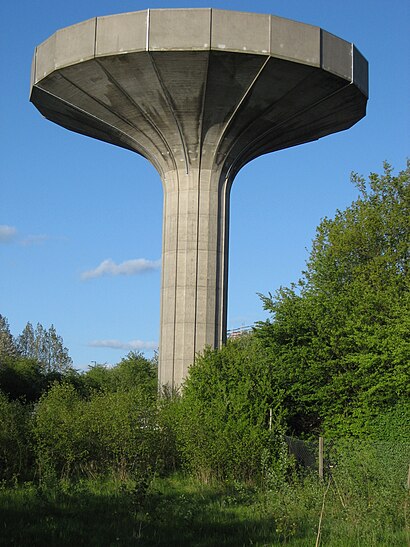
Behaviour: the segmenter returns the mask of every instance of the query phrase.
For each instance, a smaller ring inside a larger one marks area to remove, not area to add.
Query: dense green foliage
[[[160,443],[158,439],[160,433],[156,425],[156,415],[155,402],[140,390],[136,389],[112,392],[95,392],[86,399],[82,399],[71,384],[56,384],[40,401],[37,407],[33,426],[38,462],[42,475],[52,472],[58,477],[104,476],[110,473],[123,478],[129,477],[142,476],[151,471],[162,470],[164,458],[159,449]]]
[[[68,353],[68,349],[64,347],[62,337],[58,335],[53,324],[47,331],[39,322],[35,331],[31,323],[27,323],[23,331],[17,340],[17,351],[23,357],[35,360],[39,363],[45,372],[63,372],[69,370],[72,366],[72,360]]]
[[[391,168],[386,164],[383,175],[372,174],[367,186],[362,178],[353,176],[361,196],[344,211],[338,211],[334,219],[324,219],[319,226],[304,276],[295,287],[281,288],[274,296],[263,297],[265,308],[273,313],[273,319],[256,328],[256,336],[262,340],[274,361],[274,383],[286,394],[284,404],[288,413],[288,428],[299,434],[333,430],[340,434],[365,432],[373,417],[408,399],[410,387],[410,278],[409,274],[410,246],[410,168],[393,177]]]
[[[395,176],[387,164],[382,175],[371,174],[369,181],[353,176],[360,195],[351,206],[319,224],[305,272],[297,284],[262,297],[265,308],[271,312],[271,320],[259,323],[251,333],[230,341],[219,350],[206,349],[194,362],[180,393],[158,392],[156,362],[132,351],[114,367],[96,365],[81,374],[73,369],[66,348],[52,325],[49,330],[28,323],[20,337],[13,338],[6,318],[0,315],[0,508],[4,514],[0,529],[6,532],[7,544],[58,545],[86,544],[199,545],[277,544],[312,545],[317,535],[319,513],[326,508],[320,536],[326,545],[401,545],[410,539],[409,491],[406,487],[410,448],[410,277],[410,168]],[[326,474],[322,484],[314,474],[302,470],[288,454],[286,434],[311,439],[322,433],[326,438]]]
[[[85,385],[88,390],[128,391],[136,388],[143,389],[147,396],[156,398],[157,390],[157,368],[155,363],[147,359],[141,354],[137,352],[131,352],[114,367],[109,367],[99,364],[92,366],[83,374],[82,379]]]
[[[277,404],[273,410],[272,401],[273,394],[277,395],[270,364],[264,354],[262,345],[248,335],[238,340],[231,341],[219,351],[206,350],[191,369],[183,391],[183,396],[177,407],[178,426],[177,430],[178,444],[183,459],[190,470],[203,479],[218,478],[257,479],[260,474],[262,455],[268,450],[269,454],[277,449],[281,433],[281,411]],[[270,408],[274,413],[273,428],[269,429]]]
[[[32,454],[29,429],[30,417],[29,410],[22,404],[18,401],[9,401],[7,396],[0,392],[0,479],[26,478],[32,463]]]
[[[47,330],[39,323],[34,331],[31,323],[27,324],[20,336],[14,338],[10,332],[7,319],[0,315],[0,390],[13,399],[23,400],[27,402],[36,402],[45,391],[56,381],[69,381],[77,385],[80,380],[79,375],[72,367],[72,361],[68,354],[68,350],[64,347],[62,337],[58,335],[53,325]]]

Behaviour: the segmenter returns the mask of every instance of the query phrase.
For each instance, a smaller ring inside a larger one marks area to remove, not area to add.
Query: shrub
[[[230,341],[219,350],[206,350],[189,370],[189,375],[184,385],[177,420],[177,441],[185,466],[192,471],[203,480],[232,478],[246,480],[257,479],[261,470],[261,456],[264,450],[275,451],[275,435],[280,435],[282,419],[280,407],[275,399],[273,430],[269,432],[269,410],[272,406],[274,389],[271,383],[270,363],[266,358],[259,342],[250,334],[238,340]]]
[[[30,414],[28,409],[19,401],[10,401],[4,393],[0,391],[0,479],[8,480],[14,477],[18,478],[22,476],[27,477],[29,473],[29,464],[32,456],[31,445],[29,435],[29,424]]]
[[[36,410],[34,426],[38,464],[41,473],[52,471],[59,478],[88,475],[94,477],[112,474],[121,479],[141,476],[164,469],[164,447],[161,441],[161,431],[157,424],[156,402],[141,389],[136,388],[121,392],[94,391],[88,399],[83,399],[71,384],[55,385],[40,401]]]

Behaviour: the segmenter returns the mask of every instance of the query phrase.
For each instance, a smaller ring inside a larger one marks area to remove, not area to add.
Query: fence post
[[[318,469],[319,479],[323,481],[324,475],[324,438],[321,436],[319,436],[319,464]]]

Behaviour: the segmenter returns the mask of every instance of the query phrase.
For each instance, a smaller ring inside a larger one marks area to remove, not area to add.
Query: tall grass
[[[3,484],[0,490],[0,545],[67,546],[77,545],[98,546],[112,545],[208,546],[272,545],[315,546],[323,498],[328,483],[319,481],[316,476],[308,475],[302,479],[294,476],[272,486],[268,481],[262,488],[237,482],[206,484],[184,475],[175,474],[167,478],[156,478],[145,489],[136,481],[93,480],[61,481],[53,485],[38,487],[31,483],[15,486]],[[330,484],[325,500],[321,531],[321,545],[346,547],[350,546],[399,547],[407,544],[405,509],[408,504],[408,494],[403,483],[394,491],[385,491],[383,485],[377,486],[374,481],[371,489],[352,488],[341,471]],[[377,501],[383,494],[386,499]]]

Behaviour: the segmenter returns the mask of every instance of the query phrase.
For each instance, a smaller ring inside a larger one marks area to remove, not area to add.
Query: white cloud
[[[0,242],[8,242],[12,240],[14,238],[17,233],[17,231],[15,227],[7,225],[0,225]]]
[[[95,340],[88,343],[88,346],[93,347],[108,348],[112,349],[129,350],[153,350],[158,348],[158,343],[151,341],[132,340],[128,342],[122,342],[118,340],[112,339],[108,339],[106,340]]]
[[[17,230],[15,227],[7,225],[0,225],[0,243],[4,243],[11,242],[13,239],[18,244],[22,246],[26,246],[37,245],[41,244],[48,240],[52,239],[49,235],[43,234],[30,234],[24,237],[20,236],[21,237],[16,238],[17,234]]]
[[[29,235],[25,238],[20,241],[20,244],[24,246],[35,245],[41,244],[50,239],[50,237],[44,234],[40,234],[42,235]]]
[[[101,277],[106,275],[110,276],[125,275],[134,275],[149,271],[155,270],[160,268],[161,262],[160,260],[153,261],[142,258],[138,259],[133,259],[117,264],[110,259],[105,260],[94,269],[86,271],[81,274],[81,278],[84,280]]]

